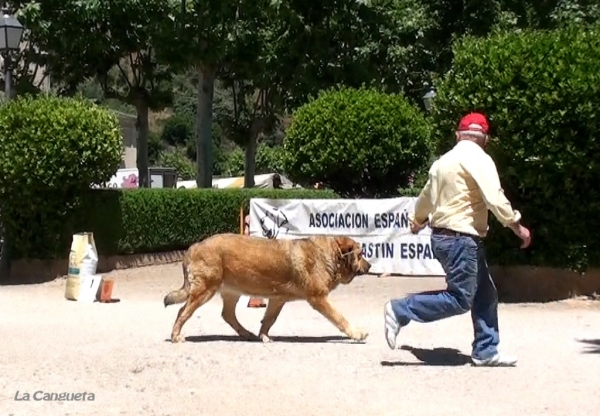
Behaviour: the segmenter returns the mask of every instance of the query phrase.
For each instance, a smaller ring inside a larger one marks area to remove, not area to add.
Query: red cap
[[[487,119],[483,114],[477,113],[470,113],[462,118],[459,123],[458,128],[459,131],[474,131],[481,132],[487,135],[489,130],[489,125]]]

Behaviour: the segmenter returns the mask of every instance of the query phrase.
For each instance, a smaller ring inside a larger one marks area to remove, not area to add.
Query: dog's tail
[[[164,304],[165,308],[170,305],[175,304],[182,303],[186,301],[188,297],[189,293],[190,285],[188,275],[189,271],[188,266],[189,264],[187,252],[183,259],[182,266],[184,279],[183,286],[179,289],[171,292],[167,294],[164,298]]]

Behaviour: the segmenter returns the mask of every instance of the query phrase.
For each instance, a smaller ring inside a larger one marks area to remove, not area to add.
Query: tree
[[[307,100],[321,89],[340,84],[359,86],[376,78],[372,63],[374,57],[369,51],[367,42],[379,42],[377,21],[370,17],[374,12],[368,4],[351,0],[340,0],[324,3],[304,3],[290,0],[260,1],[209,1],[189,0],[180,3],[180,11],[175,17],[172,30],[179,37],[181,49],[173,50],[174,58],[187,57],[181,63],[184,67],[195,66],[198,76],[197,146],[198,150],[198,186],[211,186],[206,167],[211,165],[210,138],[210,126],[213,116],[213,100],[215,78],[221,78],[230,89],[235,101],[231,116],[227,118],[225,127],[238,144],[246,149],[246,186],[252,186],[257,139],[274,128],[283,112]],[[372,37],[366,37],[363,32],[368,28]]]
[[[256,173],[256,163],[258,140],[261,135],[272,133],[278,122],[277,109],[273,104],[272,97],[275,88],[264,87],[256,89],[255,84],[243,79],[230,79],[233,101],[233,113],[221,115],[220,119],[224,124],[228,136],[237,144],[245,149],[244,156],[244,187],[249,188],[254,187],[254,177]]]
[[[428,81],[449,71],[452,64],[452,44],[464,36],[486,37],[497,29],[512,31],[519,29],[552,29],[568,24],[591,24],[600,20],[600,8],[596,0],[469,0],[458,2],[443,0],[426,0],[415,2],[411,0],[375,0],[375,2],[396,2],[390,10],[397,10],[386,15],[394,19],[387,19],[388,24],[381,26],[390,33],[382,38],[393,39],[391,51],[405,48],[410,51],[412,65],[404,65],[401,60],[397,66],[392,60],[390,68],[393,73],[404,73],[404,67],[413,72],[421,73],[420,79]],[[420,35],[415,42],[405,42],[411,38],[396,38],[390,34],[402,32],[405,22],[418,22]],[[419,91],[419,85],[414,83],[414,93],[422,95],[424,91]]]
[[[101,83],[106,97],[119,99],[136,107],[138,135],[137,158],[140,187],[149,187],[148,168],[148,115],[150,109],[159,110],[171,101],[169,83],[171,72],[169,67],[158,62],[156,52],[161,42],[168,42],[165,29],[165,22],[170,11],[166,2],[155,0],[115,0],[107,3],[103,2],[66,0],[51,0],[42,2],[31,1],[23,5],[22,14],[25,20],[24,25],[30,29],[32,42],[47,53],[49,69],[53,76],[63,81],[65,93],[73,92],[79,83],[89,77],[97,78]]]
[[[316,182],[321,182],[339,194],[348,197],[386,197],[397,195],[399,188],[407,187],[411,177],[423,164],[427,163],[430,153],[429,147],[430,125],[421,112],[410,104],[402,95],[386,94],[373,89],[359,89],[341,88],[321,93],[318,98],[301,107],[296,111],[284,142],[283,167],[293,181],[310,185]]]
[[[202,1],[198,0],[170,0],[169,3],[173,11],[169,38],[175,40],[166,48],[162,49],[161,53],[164,59],[177,64],[180,70],[195,69],[198,78],[197,87],[196,135],[197,171],[196,179],[198,188],[212,187],[212,142],[211,138],[212,112],[216,71],[228,43],[227,38],[231,31],[232,22],[234,22],[237,3],[230,0],[219,1],[215,0]],[[243,3],[251,7],[253,3],[248,1]]]

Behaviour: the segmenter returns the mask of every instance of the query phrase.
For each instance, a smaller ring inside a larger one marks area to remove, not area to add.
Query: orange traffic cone
[[[265,301],[261,298],[251,297],[249,300],[247,307],[252,308],[260,308],[265,307],[267,306]]]

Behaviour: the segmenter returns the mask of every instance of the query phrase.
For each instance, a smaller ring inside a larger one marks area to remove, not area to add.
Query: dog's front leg
[[[343,315],[334,308],[326,297],[320,297],[314,298],[315,297],[308,299],[309,304],[336,326],[339,330],[347,335],[353,340],[362,341],[366,339],[369,334],[365,331],[357,328],[353,328],[344,317]]]

